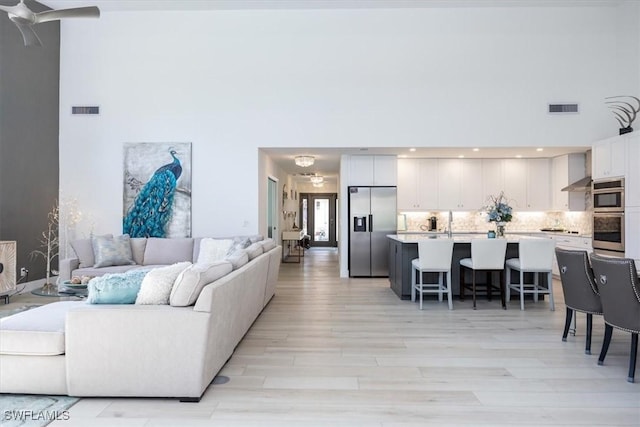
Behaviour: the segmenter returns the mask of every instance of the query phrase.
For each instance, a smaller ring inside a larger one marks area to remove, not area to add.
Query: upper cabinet
[[[482,193],[485,199],[489,196],[498,196],[502,191],[515,211],[539,211],[548,210],[551,204],[550,189],[550,175],[551,171],[550,159],[482,159]]]
[[[444,210],[476,210],[481,208],[484,203],[482,179],[482,160],[476,159],[438,159],[438,208]]]
[[[626,143],[627,139],[626,135],[607,139],[593,143],[592,158],[592,176],[594,180],[606,178],[621,177],[625,175],[626,167]]]
[[[552,159],[551,168],[551,197],[552,195],[551,207],[553,210],[564,211],[585,211],[585,192],[576,192],[562,191],[563,188],[585,177],[586,172],[585,155],[581,153],[573,153],[571,154],[559,156]]]
[[[349,161],[349,186],[397,186],[397,161],[396,156],[370,155],[352,155]]]
[[[397,202],[398,210],[404,211],[419,210],[433,210],[438,208],[438,161],[435,159],[398,159],[397,198]]]
[[[551,205],[551,197],[550,193],[551,185],[551,161],[547,158],[540,158],[538,159],[527,159],[527,199],[526,210],[532,210],[537,211],[550,209]]]

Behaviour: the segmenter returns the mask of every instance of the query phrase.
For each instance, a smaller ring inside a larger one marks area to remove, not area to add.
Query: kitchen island
[[[396,295],[402,299],[411,299],[411,263],[413,259],[418,258],[418,241],[423,239],[448,238],[445,233],[425,233],[423,234],[404,234],[388,235],[389,243],[389,274],[390,286]],[[460,273],[459,260],[471,257],[471,239],[487,239],[486,233],[468,233],[454,233],[452,237],[454,244],[452,259],[451,280],[452,292],[454,296],[459,295],[460,291]],[[540,238],[528,235],[530,233],[518,234],[511,233],[506,236],[507,246],[506,259],[518,257],[518,242],[523,239]],[[484,274],[477,274],[475,283],[479,284],[478,293],[482,295],[486,278]],[[471,272],[467,269],[465,279],[467,283],[471,283]],[[541,284],[545,284],[545,279],[541,278]],[[513,281],[518,282],[518,278],[514,276]],[[526,281],[532,280],[528,275]],[[428,275],[436,273],[424,273]],[[498,281],[497,276],[493,280]]]

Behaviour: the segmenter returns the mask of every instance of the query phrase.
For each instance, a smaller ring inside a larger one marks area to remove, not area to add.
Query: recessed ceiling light
[[[458,158],[463,158],[466,156],[462,155],[458,155]]]
[[[537,148],[536,150],[537,152],[541,152],[545,149],[541,148]]]
[[[519,154],[514,157],[518,158],[522,158],[522,155],[519,155]]]
[[[477,152],[481,149],[477,148],[473,148],[474,153],[475,152]]]
[[[409,151],[411,152],[415,152],[416,150],[416,148],[410,148]]]
[[[407,155],[400,155],[397,157],[402,158],[407,158]]]

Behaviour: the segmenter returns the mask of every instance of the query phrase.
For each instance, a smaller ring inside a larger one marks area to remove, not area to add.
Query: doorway
[[[310,236],[309,243],[311,247],[337,247],[337,193],[301,193],[300,198],[301,225],[306,235]]]
[[[268,177],[267,192],[268,197],[267,204],[267,237],[273,239],[277,241],[278,208],[278,181],[272,177]]]

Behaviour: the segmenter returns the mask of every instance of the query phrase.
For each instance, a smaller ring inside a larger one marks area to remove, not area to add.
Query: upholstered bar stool
[[[539,294],[549,294],[550,310],[555,310],[553,295],[552,267],[555,244],[554,240],[546,238],[532,238],[530,239],[521,239],[518,244],[519,250],[519,257],[506,260],[506,299],[508,303],[510,300],[511,289],[518,291],[520,295],[520,302],[521,310],[524,310],[524,298],[525,294],[533,294],[535,303],[538,301]],[[519,283],[511,283],[511,270],[519,271]],[[547,287],[539,285],[539,278],[540,274],[546,274],[547,278]],[[526,272],[533,273],[533,283],[525,283],[524,277]]]
[[[421,311],[423,307],[423,294],[427,293],[438,294],[441,303],[445,292],[447,294],[449,309],[453,308],[452,300],[451,279],[451,266],[453,250],[453,239],[424,239],[418,241],[418,252],[419,258],[412,260],[412,289],[411,291],[412,301],[415,301],[416,292],[419,293],[419,307]],[[424,283],[424,275],[427,272],[433,272],[438,273],[438,281],[434,283]]]
[[[566,341],[574,311],[581,312],[586,314],[586,335],[585,354],[591,354],[592,318],[594,314],[598,315],[602,315],[602,305],[589,260],[587,252],[579,250],[568,250],[557,248],[555,250],[566,308],[566,316],[563,334],[562,341]]]
[[[614,328],[631,333],[631,345],[629,363],[628,382],[634,382],[638,342],[638,335],[640,331],[640,283],[637,270],[633,259],[603,257],[592,253],[591,262],[601,299],[605,324],[605,333],[598,364],[602,365],[608,350]]]
[[[475,238],[471,240],[471,258],[465,258],[460,260],[460,296],[463,300],[466,285],[464,279],[464,268],[472,270],[472,282],[471,286],[473,302],[473,309],[476,309],[476,271],[485,271],[487,274],[487,293],[490,300],[492,283],[491,278],[491,273],[495,271],[500,271],[500,281],[499,285],[502,307],[506,308],[503,283],[504,267],[507,243],[506,239],[499,238],[499,239]]]

